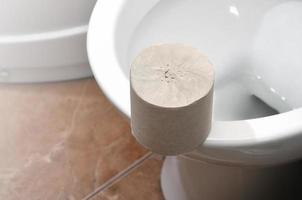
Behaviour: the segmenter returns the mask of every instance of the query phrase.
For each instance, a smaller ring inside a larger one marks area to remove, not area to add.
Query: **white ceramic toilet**
[[[302,193],[299,189],[302,183],[298,177],[302,175],[302,164],[298,161],[302,156],[302,108],[302,83],[301,79],[302,51],[302,1],[276,0],[152,0],[145,1],[136,0],[102,0],[97,3],[91,19],[88,35],[88,56],[95,76],[101,88],[116,107],[130,119],[129,80],[128,76],[130,63],[140,50],[153,44],[171,42],[178,42],[192,45],[208,55],[216,70],[213,128],[206,142],[193,152],[175,157],[166,158],[162,171],[161,182],[164,195],[167,200],[201,200],[302,199]]]

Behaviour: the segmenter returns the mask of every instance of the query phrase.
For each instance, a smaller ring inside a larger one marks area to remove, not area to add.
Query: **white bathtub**
[[[28,0],[24,1],[16,0],[0,0],[0,6],[0,82],[29,82],[52,81],[65,80],[90,76],[91,74],[86,52],[86,34],[88,21],[96,0],[60,0],[62,1],[46,0],[41,1],[33,0]]]

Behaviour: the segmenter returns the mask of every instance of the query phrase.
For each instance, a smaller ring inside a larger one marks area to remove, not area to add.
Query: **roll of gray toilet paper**
[[[141,144],[155,153],[166,155],[175,155],[189,152],[204,142],[210,131],[211,126],[212,112],[214,73],[213,67],[209,62],[208,58],[192,47],[180,44],[163,44],[153,46],[146,49],[141,52],[132,64],[130,76],[131,90],[131,121],[132,133]]]

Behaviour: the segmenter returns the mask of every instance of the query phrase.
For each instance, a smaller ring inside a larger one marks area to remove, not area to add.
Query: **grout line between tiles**
[[[126,176],[134,170],[141,166],[143,163],[154,155],[152,152],[149,152],[142,157],[134,162],[126,168],[111,178],[106,182],[97,188],[96,190],[89,194],[81,200],[88,200],[94,197],[94,196],[110,187],[117,182]]]

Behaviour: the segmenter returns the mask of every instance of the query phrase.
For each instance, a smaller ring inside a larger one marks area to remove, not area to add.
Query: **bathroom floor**
[[[162,161],[161,157],[151,156],[149,152],[138,145],[131,135],[128,123],[108,101],[98,87],[94,79],[85,79],[74,81],[56,83],[19,85],[15,84],[0,84],[0,199],[13,200],[76,200],[80,199],[105,200],[134,200],[149,199],[154,200],[163,199],[160,188],[160,172]],[[135,167],[135,163],[139,163],[139,167]]]

